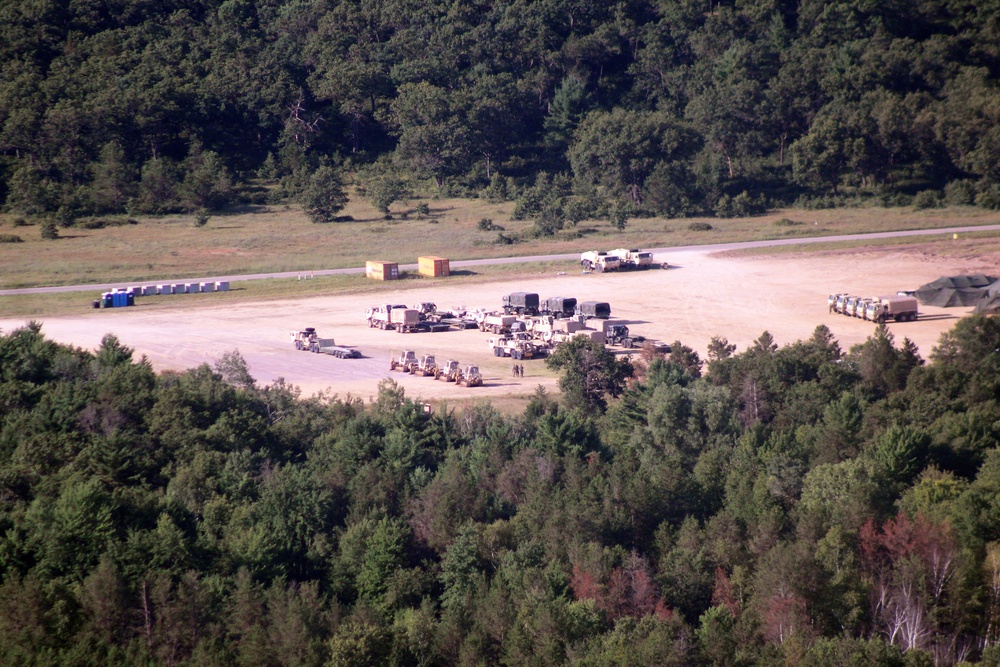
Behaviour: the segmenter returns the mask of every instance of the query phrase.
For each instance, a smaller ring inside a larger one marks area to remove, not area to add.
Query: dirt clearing
[[[281,301],[201,306],[197,295],[176,296],[191,303],[185,311],[147,306],[108,310],[82,310],[79,316],[42,318],[44,335],[60,342],[95,350],[105,333],[113,333],[140,356],[145,355],[156,370],[181,370],[216,361],[224,352],[239,350],[259,383],[268,384],[280,377],[302,388],[304,396],[321,391],[367,398],[374,396],[381,378],[391,377],[402,385],[410,397],[461,404],[478,398],[498,402],[530,395],[539,384],[555,392],[557,380],[541,360],[524,360],[525,378],[512,378],[512,360],[495,358],[485,342],[489,336],[476,330],[405,334],[368,328],[363,312],[371,304],[433,301],[440,307],[499,307],[502,295],[514,291],[532,291],[544,298],[557,295],[610,302],[613,317],[627,322],[633,333],[669,343],[678,340],[703,354],[712,336],[723,336],[743,350],[766,329],[780,346],[808,337],[819,323],[828,325],[844,349],[864,341],[873,331],[873,323],[827,312],[826,295],[843,291],[865,296],[891,294],[901,289],[913,289],[942,275],[965,273],[996,273],[997,253],[976,254],[974,246],[961,253],[927,244],[904,247],[855,249],[848,251],[771,255],[716,255],[699,252],[676,253],[665,257],[674,268],[621,274],[540,274],[482,284],[458,286],[444,279],[426,288],[371,294],[336,294]],[[404,348],[480,366],[486,385],[472,388],[389,371],[389,357]],[[972,309],[922,307],[919,321],[888,325],[899,343],[908,336],[926,359],[942,333]],[[306,326],[316,327],[320,335],[359,349],[365,358],[343,359],[295,351],[288,332]],[[24,324],[24,320],[0,320],[4,332]]]

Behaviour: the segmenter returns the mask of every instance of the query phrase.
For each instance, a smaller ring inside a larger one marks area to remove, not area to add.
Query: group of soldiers
[[[512,377],[524,377],[524,365],[514,364],[512,370]]]

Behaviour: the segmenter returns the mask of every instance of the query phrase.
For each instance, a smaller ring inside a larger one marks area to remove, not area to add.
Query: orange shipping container
[[[393,262],[375,261],[366,261],[366,277],[378,280],[395,280],[399,278],[398,263]]]
[[[433,256],[424,256],[418,258],[418,270],[421,275],[432,277],[441,277],[450,275],[450,264],[449,259]]]

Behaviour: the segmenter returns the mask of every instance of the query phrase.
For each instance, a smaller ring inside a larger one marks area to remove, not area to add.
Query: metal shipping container
[[[375,261],[366,261],[366,277],[378,280],[395,280],[399,278],[398,263],[393,262]]]
[[[435,256],[423,256],[418,258],[418,271],[420,275],[431,277],[444,277],[450,275],[450,263],[449,259]]]

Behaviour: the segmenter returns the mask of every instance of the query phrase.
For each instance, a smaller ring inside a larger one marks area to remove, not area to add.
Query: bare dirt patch
[[[302,388],[305,395],[323,390],[367,398],[374,396],[381,378],[393,377],[411,396],[458,405],[475,399],[504,402],[530,395],[538,384],[555,392],[557,379],[540,360],[524,360],[525,378],[511,377],[512,360],[495,358],[485,343],[488,336],[476,330],[407,334],[369,329],[363,317],[366,306],[376,303],[412,303],[431,300],[440,306],[499,306],[503,294],[519,290],[611,302],[614,318],[626,321],[634,333],[667,342],[679,340],[703,354],[712,336],[723,336],[743,350],[767,329],[781,345],[808,337],[819,323],[828,325],[845,350],[872,334],[872,323],[827,312],[826,295],[841,291],[873,296],[914,288],[941,275],[981,272],[996,273],[1000,252],[990,245],[977,255],[974,241],[965,241],[961,249],[943,244],[780,255],[726,256],[696,252],[676,253],[667,258],[675,269],[619,274],[540,274],[471,285],[432,280],[419,290],[337,294],[255,303],[199,303],[194,297],[186,310],[139,305],[135,308],[81,312],[79,316],[43,318],[43,332],[54,340],[93,349],[109,331],[150,360],[156,370],[182,370],[203,363],[214,363],[223,353],[236,349],[244,356],[258,382],[269,383],[280,377]],[[472,389],[389,371],[389,357],[404,348],[480,365],[486,386]],[[898,341],[909,337],[926,359],[942,333],[972,309],[923,307],[920,321],[888,325]],[[295,351],[287,333],[303,326],[315,326],[322,336],[362,350],[363,359],[345,360]],[[3,331],[22,325],[23,320],[0,320]]]

